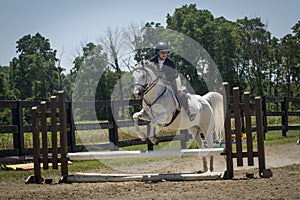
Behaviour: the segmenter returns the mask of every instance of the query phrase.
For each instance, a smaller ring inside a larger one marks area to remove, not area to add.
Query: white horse
[[[188,129],[199,148],[213,148],[213,136],[215,132],[220,141],[223,132],[224,116],[223,97],[220,93],[214,92],[210,92],[203,96],[193,94],[189,94],[189,104],[191,108],[196,109],[197,114],[194,120],[190,121],[185,110],[179,104],[172,90],[172,87],[164,82],[157,73],[156,66],[150,62],[146,61],[137,65],[134,70],[132,75],[134,83],[134,95],[137,100],[143,98],[142,105],[142,110],[134,114],[133,118],[137,133],[140,139],[145,142],[147,137],[153,144],[157,144],[158,141],[155,135],[155,126],[157,125],[164,129],[181,130]],[[138,120],[140,119],[145,120],[150,122],[150,132],[148,137],[143,133],[141,131],[138,125]],[[203,158],[203,170],[204,172],[208,171],[207,162],[205,155]],[[210,170],[213,171],[213,155],[210,158]],[[207,145],[204,145],[201,137],[201,133],[204,135]]]

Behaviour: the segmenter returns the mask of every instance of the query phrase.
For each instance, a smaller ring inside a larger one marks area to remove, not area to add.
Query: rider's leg
[[[188,95],[183,93],[179,98],[179,100],[184,109],[185,109],[188,116],[191,121],[193,121],[195,119],[196,115],[197,114],[192,113],[189,107],[188,103],[189,97]]]
[[[194,114],[190,111],[188,103],[189,97],[186,93],[182,91],[183,88],[181,84],[180,76],[178,76],[178,78],[173,82],[172,86],[174,93],[176,96],[180,104],[182,105],[186,112],[190,120],[193,121],[196,115],[197,114]]]

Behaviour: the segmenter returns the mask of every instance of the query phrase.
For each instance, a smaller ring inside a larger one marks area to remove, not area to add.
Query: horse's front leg
[[[163,114],[162,114],[151,120],[150,124],[149,139],[151,142],[151,143],[156,145],[158,144],[158,140],[155,133],[155,126],[159,124],[165,124],[165,120],[167,116],[165,113]]]
[[[145,142],[147,137],[146,136],[142,131],[141,133],[141,131],[138,124],[138,120],[141,119],[143,120],[150,121],[150,117],[149,116],[145,111],[143,108],[141,111],[134,113],[133,118],[134,123],[136,131],[137,134],[140,139],[144,142]]]

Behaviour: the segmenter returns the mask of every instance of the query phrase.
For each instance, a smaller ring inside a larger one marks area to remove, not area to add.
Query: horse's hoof
[[[206,173],[208,170],[200,170],[195,173],[199,174]]]
[[[203,169],[202,173],[204,173],[208,172],[208,169]]]
[[[157,145],[159,144],[157,143],[159,143],[157,138],[155,137],[150,137],[149,140],[150,140],[152,144]]]

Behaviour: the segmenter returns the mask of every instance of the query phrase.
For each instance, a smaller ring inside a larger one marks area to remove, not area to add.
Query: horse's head
[[[137,99],[141,99],[143,97],[144,93],[149,85],[156,79],[154,72],[153,74],[153,69],[154,65],[151,63],[147,61],[139,63],[138,63],[135,67],[132,74],[134,86],[134,90],[133,90],[135,98]]]

